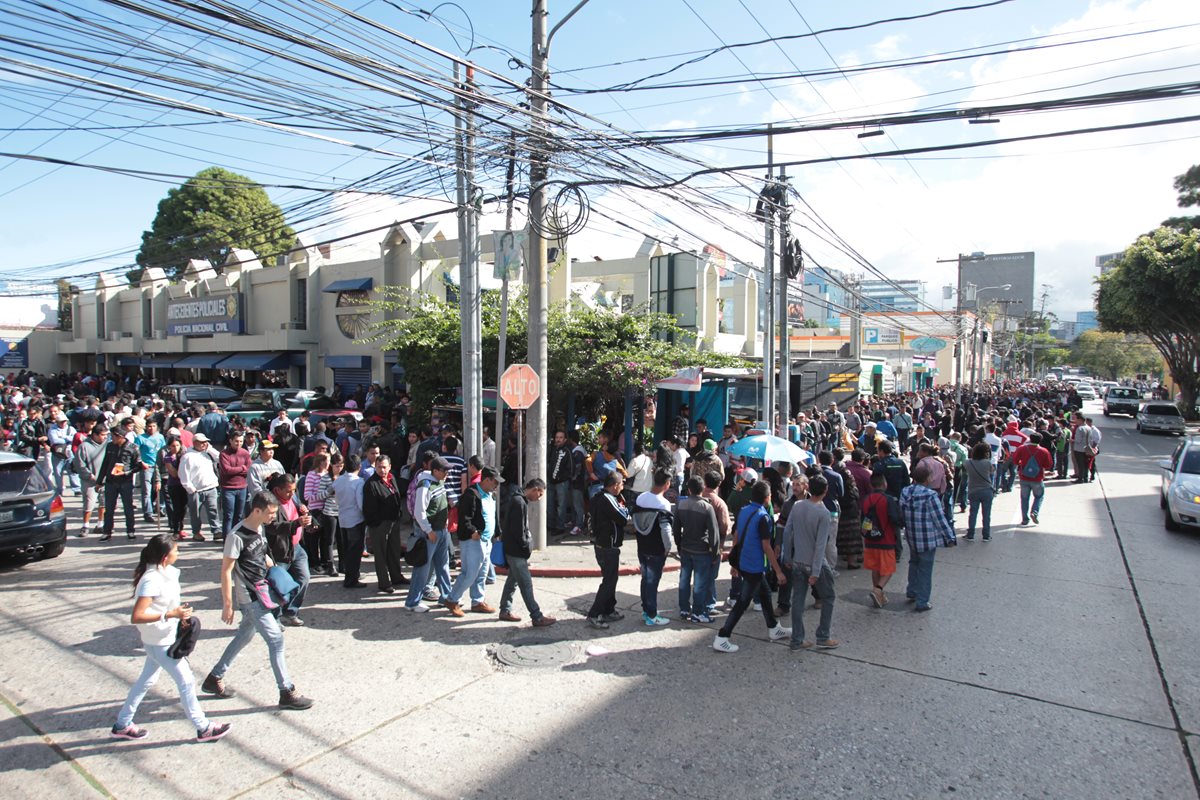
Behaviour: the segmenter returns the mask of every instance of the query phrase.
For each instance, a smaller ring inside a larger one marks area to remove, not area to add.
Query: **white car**
[[[1183,525],[1200,527],[1200,437],[1193,436],[1180,443],[1170,458],[1159,462],[1162,472],[1160,504],[1165,513],[1164,526],[1169,530],[1177,530]]]
[[[1181,435],[1186,434],[1186,424],[1177,407],[1172,403],[1161,401],[1144,403],[1136,417],[1137,421],[1136,427],[1139,432],[1146,433],[1152,431],[1159,431]]]
[[[1091,384],[1082,382],[1076,385],[1076,391],[1081,400],[1095,400],[1097,397],[1095,390]]]

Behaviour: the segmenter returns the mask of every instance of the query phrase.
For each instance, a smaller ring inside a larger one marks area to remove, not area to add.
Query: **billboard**
[[[1032,251],[1019,253],[983,254],[962,257],[960,263],[962,292],[962,309],[974,310],[980,306],[1000,302],[1009,304],[1008,315],[1019,317],[1034,311],[1035,284],[1035,255]],[[964,289],[968,284],[972,284],[979,290],[974,297]],[[992,287],[997,287],[1011,283],[1011,288],[1007,291]]]
[[[29,347],[27,338],[0,338],[0,369],[27,369],[29,365]]]
[[[168,335],[199,336],[227,333],[240,334],[245,332],[244,306],[241,293],[200,299],[185,299],[168,302],[166,315]]]
[[[863,326],[863,343],[867,345],[897,345],[901,343],[901,337],[900,330],[895,328],[875,327],[869,327]]]

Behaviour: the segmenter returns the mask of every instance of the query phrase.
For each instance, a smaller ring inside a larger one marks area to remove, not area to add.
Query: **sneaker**
[[[442,604],[451,614],[453,616],[458,618],[465,617],[466,613],[460,604],[446,599]]]
[[[738,651],[739,647],[731,642],[729,638],[718,635],[714,639],[712,645],[714,651],[728,653],[734,653]]]
[[[682,611],[682,609],[679,613],[680,620],[686,622],[690,621],[694,621],[695,616],[692,612],[688,611]]]
[[[299,694],[294,688],[280,691],[279,708],[287,710],[306,710],[312,706],[314,701]]]
[[[914,611],[919,612],[926,612],[932,610],[932,604],[924,605],[925,606],[919,605],[915,606]]]
[[[210,742],[219,740],[229,732],[231,725],[227,723],[222,724],[211,724],[206,731],[197,731],[197,742]]]
[[[430,608],[422,603],[417,604],[412,606],[405,606],[406,610],[416,613],[425,613],[429,612]]]
[[[100,542],[107,542],[112,538],[112,534],[102,534],[99,539]]]
[[[669,620],[666,618],[656,614],[653,618],[644,613],[643,616],[643,621],[647,626],[654,627],[665,626],[669,624]]]
[[[712,624],[714,621],[713,617],[706,613],[699,614],[692,614],[689,621],[699,624]]]
[[[206,541],[205,537],[200,533],[194,533],[192,536],[192,541],[198,542],[202,542]]]
[[[136,740],[144,738],[148,735],[148,731],[133,724],[123,728],[118,728],[114,726],[109,733],[112,738],[130,740]]]
[[[772,641],[778,641],[790,637],[792,632],[791,628],[786,628],[779,624],[769,630],[769,639]]]
[[[284,614],[280,620],[281,624],[290,627],[302,627],[305,623],[296,615],[288,615]]]
[[[609,628],[608,622],[602,617],[588,617],[587,622],[589,626],[595,629],[605,630]]]
[[[840,641],[835,639],[827,639],[823,640],[816,640],[816,648],[826,650],[835,649],[840,646]]]
[[[757,601],[756,600],[753,604],[753,610],[756,611],[761,611],[763,607],[761,603]]]
[[[624,616],[621,612],[616,611],[603,615],[602,620],[609,623],[620,621],[624,619]]]
[[[138,538],[136,534],[134,532],[130,531],[126,533],[126,536],[128,540],[135,540]]]
[[[206,693],[213,695],[217,698],[224,699],[236,696],[236,692],[224,682],[223,678],[218,678],[210,673],[205,679],[201,686],[201,690]]]
[[[379,594],[390,595],[395,593],[395,589],[392,587],[385,588],[380,588],[377,590]]]
[[[441,600],[437,591],[433,590],[426,590],[422,595],[422,600],[429,602],[440,602]]]
[[[1023,519],[1020,524],[1023,527],[1028,526],[1030,523],[1029,519]]]
[[[83,528],[78,531],[74,534],[78,538],[83,538],[90,534],[91,530]]]
[[[498,617],[500,621],[511,622],[520,622],[522,618],[514,614],[510,611],[501,611]]]
[[[556,618],[543,615],[543,616],[532,622],[532,626],[538,628],[551,626],[557,622]]]

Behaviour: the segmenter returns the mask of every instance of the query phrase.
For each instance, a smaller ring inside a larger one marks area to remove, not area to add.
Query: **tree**
[[[687,366],[742,366],[740,358],[697,350],[683,342],[687,332],[679,328],[669,315],[634,312],[623,314],[580,306],[569,311],[561,305],[550,308],[548,327],[548,379],[542,382],[552,408],[565,406],[568,395],[575,393],[577,412],[597,418],[600,414],[620,415],[626,390],[653,394],[653,383]],[[426,294],[386,288],[385,298],[374,305],[386,315],[400,315],[379,324],[375,338],[386,349],[395,349],[410,385],[413,409],[423,413],[436,402],[444,389],[461,384],[461,326],[458,308]],[[482,299],[484,385],[494,382],[498,357],[499,299],[494,292],[484,292]],[[527,306],[523,293],[510,301],[507,334],[509,364],[527,360]]]
[[[1200,206],[1200,165],[1194,165],[1181,175],[1175,178],[1174,187],[1179,193],[1177,204],[1180,208],[1184,208]],[[1170,217],[1162,222],[1162,226],[1174,228],[1184,231],[1189,231],[1200,227],[1200,216]]]
[[[272,202],[264,189],[246,177],[218,167],[210,167],[198,173],[179,187],[171,189],[159,205],[151,229],[142,233],[142,246],[135,259],[140,268],[129,273],[130,282],[136,282],[146,267],[162,267],[169,278],[177,275],[191,259],[204,259],[215,265],[222,263],[232,249],[248,249],[264,261],[285,253],[297,245],[296,232],[286,224],[282,210]]]
[[[1186,232],[1177,229],[1162,227],[1140,238],[1126,250],[1113,269],[1098,279],[1097,307],[1100,326],[1107,331],[1142,334],[1147,337],[1162,356],[1182,395],[1184,415],[1192,419],[1196,418],[1195,404],[1200,385],[1200,241],[1200,227]]]
[[[1115,380],[1141,373],[1157,372],[1161,364],[1161,359],[1154,347],[1141,337],[1121,333],[1090,330],[1081,334],[1074,342],[1069,356],[1072,364],[1085,368],[1091,374],[1104,378]]]

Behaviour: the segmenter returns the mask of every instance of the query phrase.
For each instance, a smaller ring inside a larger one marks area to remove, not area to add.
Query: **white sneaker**
[[[406,609],[411,612],[420,613],[425,613],[429,612],[430,608],[422,603],[418,603],[417,605],[411,606],[406,606]]]
[[[761,611],[762,609],[762,604],[759,602],[755,601],[753,604],[753,610],[756,611]]]
[[[792,628],[786,628],[779,624],[777,624],[774,628],[770,629],[769,634],[770,641],[777,641],[791,637],[792,632]]]
[[[728,638],[719,636],[714,637],[712,647],[716,652],[732,653],[737,652],[739,648],[737,644],[733,644]]]

